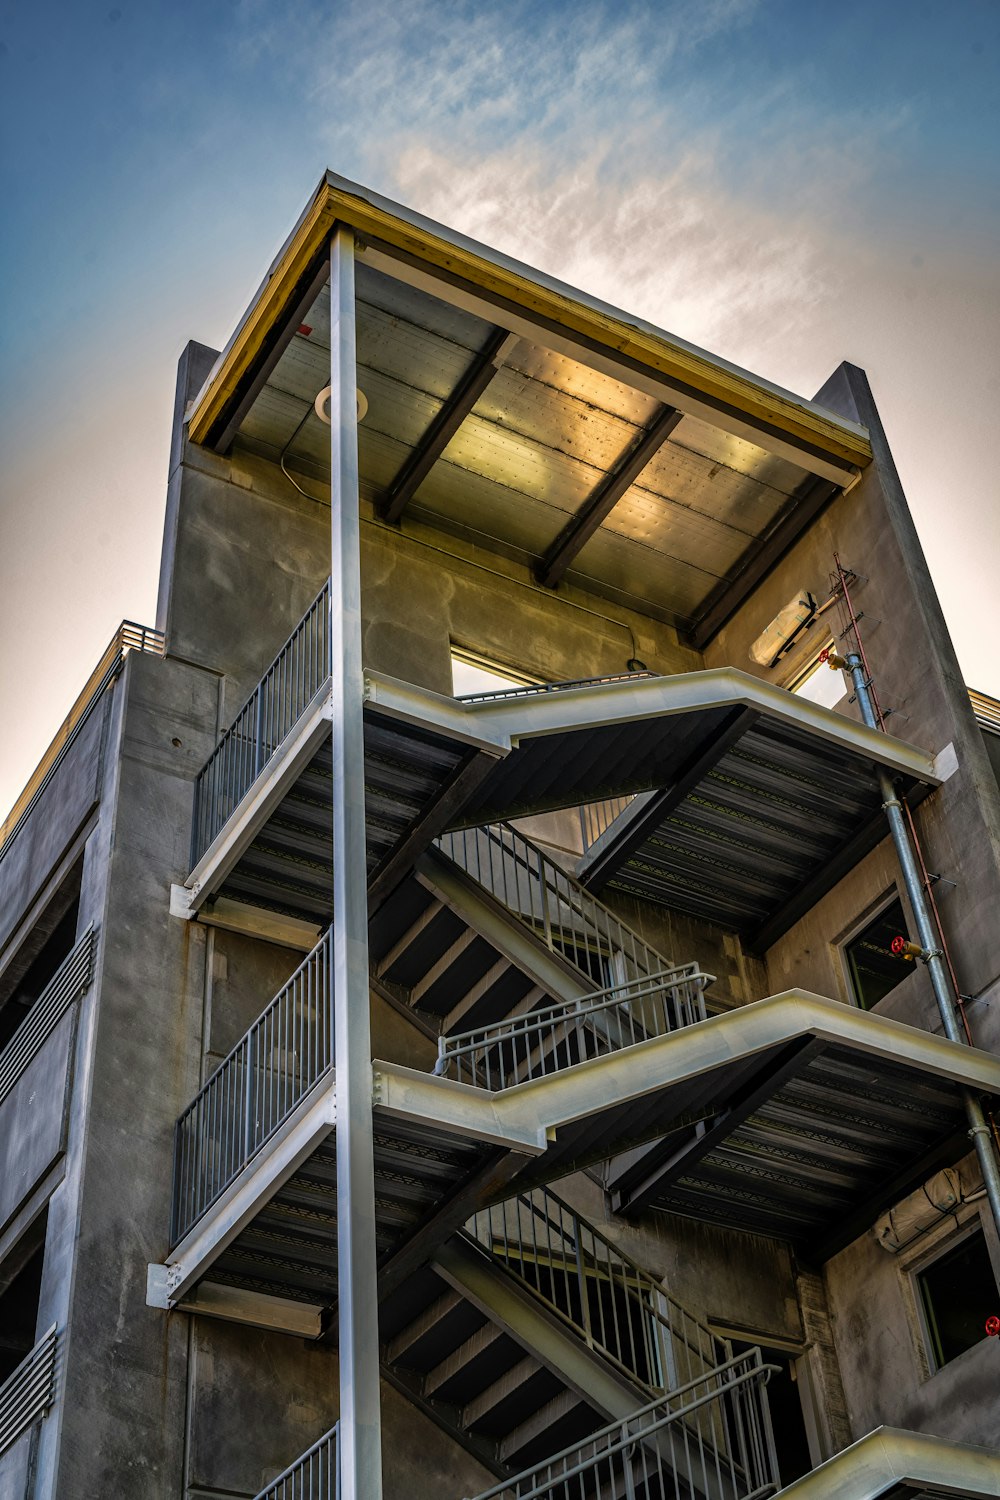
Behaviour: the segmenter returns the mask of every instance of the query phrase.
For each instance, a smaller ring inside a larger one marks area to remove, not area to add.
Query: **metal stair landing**
[[[335,1132],[331,1131],[212,1264],[207,1273],[211,1282],[277,1298],[306,1303],[330,1312],[337,1304],[337,1186]],[[476,1143],[420,1126],[379,1118],[374,1137],[376,1238],[380,1257],[387,1260],[461,1184],[479,1173],[490,1154]]]
[[[967,1147],[962,1104],[958,1090],[948,1081],[813,1038],[799,1040],[777,1050],[737,1085],[723,1077],[702,1096],[700,1122],[610,1163],[606,1180],[615,1212],[629,1214],[651,1207],[736,1229],[792,1241],[806,1254],[827,1258],[853,1239],[883,1210],[940,1166],[957,1159]]]

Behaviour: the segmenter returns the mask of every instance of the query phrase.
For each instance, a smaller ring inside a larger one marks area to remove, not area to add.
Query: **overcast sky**
[[[837,0],[663,0],[649,4],[345,0],[0,1],[0,110],[2,114],[2,508],[0,518],[0,815],[10,806],[121,618],[153,622],[175,362],[189,337],[220,348],[327,165],[808,397],[844,357],[867,368],[968,682],[1000,696],[997,648],[1000,519],[995,438],[1000,379],[999,0]]]

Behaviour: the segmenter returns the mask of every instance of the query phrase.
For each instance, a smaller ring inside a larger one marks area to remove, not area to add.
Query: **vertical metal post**
[[[924,955],[946,1036],[953,1042],[964,1044],[966,1040],[957,1013],[955,994],[934,929],[915,854],[908,835],[902,806],[890,777],[883,767],[878,767],[878,777],[883,803]],[[982,1107],[977,1097],[963,1088],[962,1093],[971,1138],[978,1156],[988,1200],[997,1229],[1000,1234],[1000,1172]],[[860,653],[851,653],[846,658],[863,721],[876,730],[879,726]]]
[[[350,229],[337,225],[331,240],[330,285],[331,353],[331,579],[330,602],[332,682],[333,817],[333,985],[335,1021],[338,1285],[340,1384],[339,1459],[343,1500],[379,1500],[382,1494],[373,1147],[372,1081],[368,966],[359,491],[357,437],[354,243]]]

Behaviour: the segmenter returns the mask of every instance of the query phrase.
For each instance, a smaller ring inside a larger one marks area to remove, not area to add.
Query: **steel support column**
[[[340,1494],[343,1500],[379,1500],[382,1495],[371,1050],[368,973],[360,541],[356,392],[355,271],[353,233],[340,224],[331,237],[331,621],[333,795],[333,979],[336,1086],[337,1222],[340,1380]]]
[[[959,1044],[966,1043],[957,1010],[958,997],[954,991],[933,924],[917,861],[906,825],[902,807],[892,780],[885,768],[878,764],[877,771],[883,803],[917,929],[945,1033],[949,1040]],[[1000,1234],[1000,1171],[982,1106],[977,1095],[964,1088],[962,1094],[971,1138],[976,1150],[993,1219]],[[846,660],[863,720],[868,727],[878,729],[879,725],[861,655],[852,652]]]

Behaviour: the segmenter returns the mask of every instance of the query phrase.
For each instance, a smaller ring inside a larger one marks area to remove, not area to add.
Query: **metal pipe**
[[[959,1017],[957,989],[953,987],[942,949],[937,940],[917,861],[907,828],[902,804],[887,770],[879,766],[877,772],[883,803],[917,929],[918,935],[946,1036],[955,1043],[968,1045]],[[985,1115],[979,1100],[966,1088],[962,1093],[971,1138],[979,1160],[987,1196],[998,1234],[1000,1230],[1000,1168],[993,1150]],[[854,652],[845,658],[863,720],[870,728],[880,728],[861,654]]]

